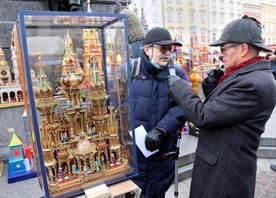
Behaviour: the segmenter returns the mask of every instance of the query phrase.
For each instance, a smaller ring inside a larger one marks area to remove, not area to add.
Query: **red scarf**
[[[263,61],[265,60],[261,57],[254,57],[241,63],[226,70],[225,74],[221,77],[218,84],[219,84],[229,76],[237,70],[242,67],[249,65],[249,64]]]

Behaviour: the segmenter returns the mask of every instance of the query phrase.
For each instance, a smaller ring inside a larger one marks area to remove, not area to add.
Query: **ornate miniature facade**
[[[2,48],[0,48],[0,104],[8,103],[21,102],[23,101],[22,92],[21,86],[19,80],[19,74],[17,66],[17,62],[16,57],[17,59],[14,33],[14,28],[12,32],[11,45],[11,53],[12,57],[11,57],[13,65],[13,68],[11,68],[6,60],[4,52]]]
[[[21,87],[18,78],[18,71],[16,65],[16,61],[13,61],[13,71],[6,60],[4,52],[1,47],[0,49],[0,104],[6,103],[17,102],[21,102],[23,101]],[[12,55],[13,55],[12,59],[13,59],[15,54],[13,49],[11,49]]]
[[[36,108],[39,112],[40,120],[40,136],[43,153],[44,163],[47,169],[47,173],[49,188],[52,195],[58,194],[83,186],[98,182],[115,176],[121,174],[127,173],[133,169],[128,162],[128,157],[125,153],[126,147],[120,143],[118,125],[116,118],[117,108],[111,105],[107,106],[109,97],[106,90],[104,73],[102,65],[102,60],[101,45],[96,31],[92,29],[85,29],[83,32],[83,68],[80,67],[78,59],[73,47],[73,43],[69,33],[64,37],[65,51],[61,65],[60,88],[60,95],[55,97],[54,92],[55,92],[44,71],[44,63],[40,55],[37,60],[36,65],[39,72],[38,77],[39,83],[33,83]],[[66,101],[65,105],[59,104],[61,100]]]

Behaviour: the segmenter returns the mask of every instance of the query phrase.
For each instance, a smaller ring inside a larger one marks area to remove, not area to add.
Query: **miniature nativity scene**
[[[123,112],[119,109],[120,85],[112,86],[116,90],[107,90],[107,78],[103,64],[103,59],[102,46],[98,34],[97,29],[83,29],[82,38],[83,45],[82,66],[77,55],[74,51],[73,42],[68,29],[64,38],[64,53],[61,61],[60,70],[55,72],[59,74],[57,83],[50,82],[48,75],[45,71],[46,65],[43,59],[43,54],[37,53],[31,57],[35,57],[35,62],[33,67],[30,72],[39,128],[40,143],[42,148],[43,157],[48,186],[51,196],[58,195],[79,188],[107,180],[134,171],[133,163],[133,156],[130,154],[129,147],[125,142],[124,137],[123,121],[127,123],[130,128],[130,112]],[[105,47],[106,51],[112,52],[114,47],[108,34],[105,39]],[[109,64],[116,68],[117,64],[116,59],[119,54],[111,53],[108,58]],[[110,93],[115,91],[118,96],[115,103],[110,101]],[[39,144],[39,140],[33,140],[35,144]]]

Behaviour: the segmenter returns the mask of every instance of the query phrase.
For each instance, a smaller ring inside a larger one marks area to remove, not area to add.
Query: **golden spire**
[[[90,0],[87,0],[87,13],[92,13],[91,7],[90,4]]]

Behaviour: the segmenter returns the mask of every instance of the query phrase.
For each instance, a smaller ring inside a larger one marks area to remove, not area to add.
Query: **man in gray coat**
[[[200,129],[198,142],[192,177],[190,193],[190,197],[217,198],[235,198],[239,197],[254,198],[257,163],[257,159],[256,152],[259,146],[261,134],[264,132],[266,122],[270,117],[275,105],[275,87],[272,76],[269,71],[270,67],[270,62],[258,56],[261,50],[268,52],[272,51],[263,43],[261,36],[261,30],[262,26],[256,19],[245,16],[241,19],[235,20],[231,22],[225,27],[220,39],[210,44],[212,46],[220,46],[226,72],[221,78],[218,85],[207,97],[204,102],[192,91],[188,83],[176,77],[170,77],[169,82],[170,92],[180,106],[186,113],[187,119]]]

